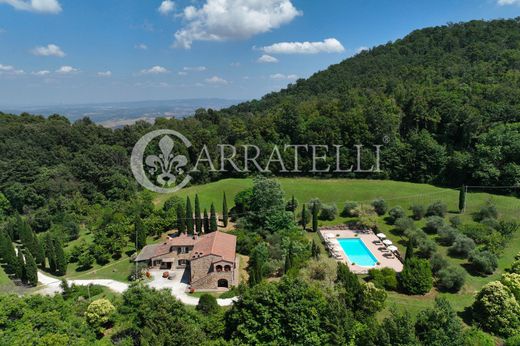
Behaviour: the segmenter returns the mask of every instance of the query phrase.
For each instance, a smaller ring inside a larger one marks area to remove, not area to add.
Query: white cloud
[[[224,85],[228,84],[228,81],[222,78],[217,76],[213,76],[213,77],[206,79],[206,83],[213,84],[217,84]]]
[[[71,66],[63,66],[56,70],[56,73],[63,74],[72,74],[80,71],[78,70],[80,69],[75,68]]]
[[[0,75],[4,74],[7,75],[18,75],[26,73],[23,70],[14,68],[13,66],[9,65],[4,65],[0,64]]]
[[[200,72],[205,71],[208,69],[204,66],[196,66],[194,67],[184,67],[183,70],[186,71],[193,71]]]
[[[502,6],[511,5],[520,5],[520,0],[497,0],[498,5]]]
[[[276,73],[278,74],[274,74],[270,75],[270,78],[276,80],[294,80],[298,79],[298,76],[294,74],[284,75],[286,74]]]
[[[265,54],[258,58],[257,62],[260,63],[277,63],[278,61],[278,59],[272,56]]]
[[[136,49],[143,50],[147,50],[148,48],[148,46],[146,44],[142,43],[138,44],[137,44],[133,47]]]
[[[66,55],[65,54],[60,47],[54,44],[49,44],[46,46],[40,46],[36,47],[32,50],[32,54],[36,55],[37,56],[48,56],[63,57]]]
[[[246,39],[258,34],[264,33],[277,28],[292,21],[297,16],[303,13],[296,9],[290,0],[206,0],[203,6],[199,8],[192,6],[185,7],[181,16],[188,23],[175,33],[175,46],[189,49],[194,41],[223,41],[233,39]]]
[[[359,46],[356,50],[356,54],[358,54],[364,51],[368,51],[369,49],[368,47],[362,46],[360,48]]]
[[[0,4],[5,3],[10,5],[16,9],[20,10],[44,13],[51,13],[55,14],[61,12],[62,10],[60,3],[56,0],[0,0]]]
[[[46,70],[42,70],[38,71],[32,72],[33,75],[40,76],[45,76],[50,74],[50,71]]]
[[[144,74],[162,74],[170,72],[165,68],[161,66],[156,65],[148,69],[145,69],[141,70],[141,73]]]
[[[106,71],[102,71],[97,73],[97,76],[102,77],[110,77],[112,76],[112,72],[108,70]]]
[[[184,71],[181,71],[177,73],[179,74],[177,75],[184,76],[188,75],[188,73]]]
[[[173,1],[169,0],[164,0],[159,7],[158,10],[161,14],[166,15],[171,12],[175,9],[175,4]]]
[[[272,45],[260,48],[266,53],[273,54],[306,54],[329,53],[336,53],[343,52],[345,49],[341,43],[337,39],[333,38],[328,38],[319,42],[284,42],[276,43]]]
[[[240,67],[241,65],[241,63],[239,62],[233,62],[229,65],[232,67]]]

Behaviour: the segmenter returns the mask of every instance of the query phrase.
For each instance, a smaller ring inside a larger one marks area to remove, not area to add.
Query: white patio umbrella
[[[393,252],[399,251],[397,250],[399,249],[395,246],[393,245],[389,245],[391,246],[388,246],[388,250],[392,251]]]
[[[392,245],[393,244],[391,240],[387,239],[383,240],[383,243],[386,245]]]
[[[386,235],[383,233],[379,233],[375,235],[377,236],[377,237],[382,239],[386,238]]]

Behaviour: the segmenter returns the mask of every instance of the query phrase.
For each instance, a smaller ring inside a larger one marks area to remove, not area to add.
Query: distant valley
[[[15,107],[4,108],[0,109],[3,113],[9,113],[18,114],[24,112],[48,116],[54,114],[59,114],[67,117],[72,121],[85,117],[89,117],[93,121],[106,127],[114,128],[132,124],[141,120],[153,122],[155,118],[161,117],[170,118],[182,118],[193,114],[197,108],[203,108],[220,109],[242,102],[239,100],[234,100],[211,98],[203,98],[199,99],[189,99],[146,101],[104,103],[86,104],[62,105]]]

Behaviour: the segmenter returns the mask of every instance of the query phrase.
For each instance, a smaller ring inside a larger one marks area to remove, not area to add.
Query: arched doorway
[[[228,288],[228,280],[224,279],[219,279],[217,285],[220,289],[220,287]]]

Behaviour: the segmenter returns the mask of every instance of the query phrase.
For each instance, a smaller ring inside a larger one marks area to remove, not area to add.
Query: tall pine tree
[[[66,274],[68,262],[60,240],[55,238],[54,239],[53,243],[54,245],[54,250],[56,261],[56,275],[57,275],[61,276]]]
[[[45,233],[44,237],[45,257],[47,258],[47,262],[51,273],[55,273],[57,268],[57,262],[54,243],[54,240],[50,233]]]
[[[318,207],[317,203],[313,203],[312,208],[312,228],[313,232],[317,232],[318,230]]]
[[[17,252],[17,257],[18,263],[16,276],[23,282],[21,283],[26,283],[27,279],[25,269],[25,262],[23,253],[21,247],[18,247]]]
[[[139,250],[143,248],[146,244],[146,238],[147,236],[145,228],[143,223],[140,217],[137,217],[134,223],[134,231],[136,239],[135,240],[137,250]]]
[[[32,286],[36,286],[38,282],[37,270],[37,266],[33,256],[32,255],[28,250],[24,255],[25,255],[25,272],[27,283],[28,284]]]
[[[0,255],[3,261],[6,263],[5,270],[8,274],[16,274],[17,270],[18,262],[15,250],[12,243],[11,239],[5,231],[0,231]]]
[[[308,217],[306,208],[306,204],[303,204],[302,211],[301,219],[301,223],[303,230],[305,230],[307,229]]]
[[[462,186],[459,193],[459,212],[462,213],[464,212],[466,204],[466,188],[463,184]]]
[[[188,234],[193,235],[194,233],[194,229],[193,214],[191,202],[189,197],[188,195],[186,202],[186,216],[185,216],[187,232]]]
[[[186,225],[185,221],[186,217],[185,215],[184,208],[180,205],[178,205],[176,210],[177,224],[177,228],[179,232],[180,233],[184,233],[186,230]]]
[[[228,210],[226,194],[224,191],[223,195],[223,199],[222,214],[224,228],[228,226]]]
[[[203,224],[204,233],[210,233],[210,224],[209,217],[207,211],[207,209],[204,209]]]
[[[198,235],[202,233],[202,222],[201,215],[200,204],[198,194],[196,194],[195,197],[195,229]]]
[[[215,207],[213,203],[211,204],[210,213],[210,232],[214,232],[217,231],[218,228],[217,223],[217,219]]]

